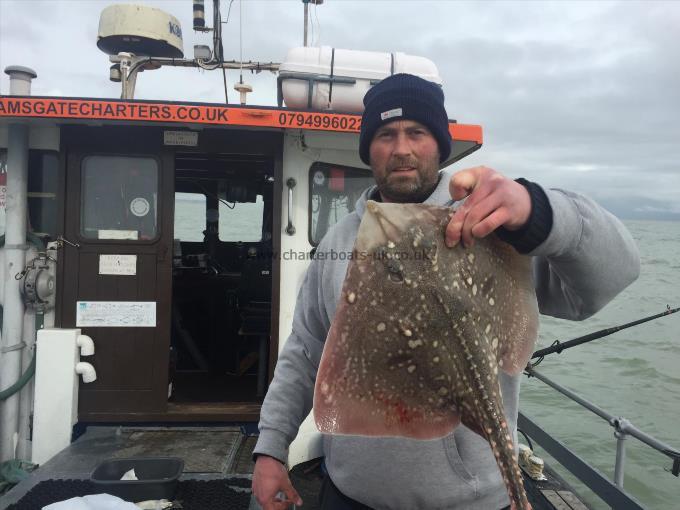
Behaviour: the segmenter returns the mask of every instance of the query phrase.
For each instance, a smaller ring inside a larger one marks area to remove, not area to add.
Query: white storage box
[[[442,81],[435,64],[428,59],[401,53],[385,53],[339,49],[324,46],[320,47],[301,47],[290,49],[279,70],[279,105],[283,101],[288,108],[311,109],[358,113],[363,111],[363,97],[371,86],[391,74],[404,73],[414,74],[440,85]]]

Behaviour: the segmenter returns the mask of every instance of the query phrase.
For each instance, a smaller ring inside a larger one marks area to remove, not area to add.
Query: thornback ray
[[[515,509],[529,508],[505,415],[498,376],[499,369],[513,376],[523,371],[531,355],[538,331],[538,312],[529,257],[519,255],[511,246],[492,235],[476,241],[475,246],[448,248],[444,243],[444,232],[453,212],[451,208],[418,204],[385,204],[369,201],[361,222],[336,312],[326,341],[316,381],[314,396],[314,419],[321,433],[430,439],[446,436],[461,422],[489,441]]]

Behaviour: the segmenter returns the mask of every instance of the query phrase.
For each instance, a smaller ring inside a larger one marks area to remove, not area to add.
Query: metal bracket
[[[662,452],[672,457],[673,461],[673,465],[672,465],[671,469],[664,468],[665,471],[669,472],[676,477],[680,477],[680,452],[666,450],[666,451]]]
[[[10,352],[24,349],[27,345],[24,341],[21,341],[21,342],[10,346],[4,347],[0,349],[0,353],[4,354]]]
[[[279,108],[284,104],[282,84],[285,79],[292,79],[302,81],[307,83],[307,108],[312,109],[313,105],[314,85],[320,83],[329,83],[330,88],[335,84],[343,84],[352,85],[356,83],[356,78],[333,76],[311,73],[304,73],[280,71],[277,77],[277,101]]]

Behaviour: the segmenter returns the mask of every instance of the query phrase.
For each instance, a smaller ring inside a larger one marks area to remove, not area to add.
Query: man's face
[[[427,127],[418,122],[410,120],[396,120],[380,127],[376,132],[369,148],[369,153],[371,168],[383,201],[388,202],[416,203],[421,202],[433,192],[438,182],[439,158],[439,150],[437,142]]]

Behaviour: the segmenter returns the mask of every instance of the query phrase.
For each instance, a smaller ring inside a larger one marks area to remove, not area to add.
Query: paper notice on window
[[[103,301],[78,301],[76,304],[77,308],[76,319],[76,327],[156,327],[156,302]]]
[[[136,271],[137,255],[131,255],[99,254],[99,275],[115,275],[119,276],[130,275],[136,275]]]

